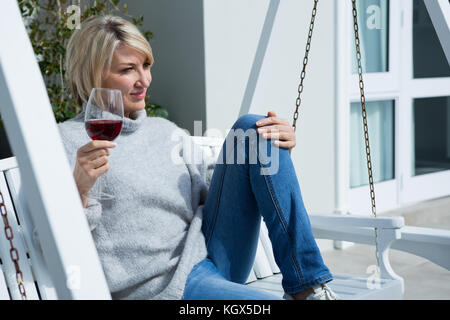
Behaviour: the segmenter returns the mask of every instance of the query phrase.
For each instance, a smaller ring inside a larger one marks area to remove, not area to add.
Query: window
[[[450,97],[440,97],[436,98],[414,99],[414,109],[413,114],[414,118],[413,143],[414,147],[413,150],[414,154],[413,161],[413,176],[420,175],[446,170],[450,170]]]
[[[358,17],[366,105],[374,182],[376,183],[377,208],[380,212],[392,209],[400,205],[450,195],[450,68],[423,0],[404,0],[400,1],[378,0],[357,0]],[[353,214],[366,214],[370,209],[367,166],[361,113],[360,92],[358,82],[353,24],[351,7],[340,11],[341,23],[348,23],[348,28],[342,45],[347,51],[349,61],[344,65],[348,73],[340,78],[348,84],[348,96],[338,101],[338,111],[346,111],[345,119],[339,120],[347,131],[348,146],[345,150],[345,156],[341,156],[345,164],[340,166],[341,171],[347,173],[348,199],[343,196],[339,199]],[[338,66],[338,71],[344,69]]]
[[[369,133],[369,137],[371,153],[371,158],[374,183],[395,179],[394,166],[395,161],[394,156],[395,152],[394,145],[394,101],[375,101],[366,103],[366,110]],[[350,188],[363,186],[368,184],[368,172],[366,160],[365,142],[361,107],[360,103],[351,103],[350,126]]]
[[[363,65],[363,73],[389,72],[389,0],[358,0],[357,4],[360,47]],[[356,51],[354,43],[352,43],[352,73],[356,75],[357,71]]]
[[[425,6],[422,0],[413,0],[413,70],[414,78],[446,77],[450,77],[450,68],[435,30]]]

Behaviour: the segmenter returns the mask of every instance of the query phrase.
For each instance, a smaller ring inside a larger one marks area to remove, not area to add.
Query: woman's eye
[[[131,67],[129,68],[124,69],[121,71],[125,73],[130,71],[134,69]]]
[[[144,65],[143,65],[145,69],[146,69],[150,67],[150,63],[144,63]]]

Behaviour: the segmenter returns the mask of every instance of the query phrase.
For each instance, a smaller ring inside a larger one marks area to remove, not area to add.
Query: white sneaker
[[[315,291],[309,295],[305,300],[339,300],[339,297],[332,291],[330,287],[329,287],[325,284],[321,284],[311,288]],[[294,300],[292,296],[293,295],[287,294],[285,293],[283,297],[286,300]]]

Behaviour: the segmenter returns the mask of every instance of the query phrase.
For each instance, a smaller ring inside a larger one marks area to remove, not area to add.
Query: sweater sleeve
[[[96,228],[100,221],[102,213],[102,207],[100,202],[94,199],[88,199],[87,207],[85,208],[84,209],[85,215],[87,219],[89,225],[90,231],[92,231]]]
[[[83,142],[81,141],[78,143],[73,140],[76,140],[70,137],[76,137],[79,130],[75,129],[76,123],[63,123],[59,125],[59,129],[66,153],[70,166],[73,172],[75,166],[77,149],[82,146]],[[96,200],[92,199],[88,199],[87,207],[83,208],[91,232],[96,228],[100,221],[102,213],[102,206],[100,202]]]
[[[209,188],[215,163],[200,146],[196,144],[188,132],[180,128],[174,124],[171,124],[171,129],[176,131],[177,140],[181,139],[181,146],[179,154],[187,168],[190,174],[191,182],[192,207],[195,213],[199,207],[205,203]]]
[[[182,154],[190,174],[191,182],[192,206],[195,213],[197,208],[205,203],[209,187],[207,183],[207,165],[204,160],[204,155],[201,148],[193,142],[190,136],[188,136],[186,141],[183,145]]]

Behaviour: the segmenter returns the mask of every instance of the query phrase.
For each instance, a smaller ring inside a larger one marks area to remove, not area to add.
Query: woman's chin
[[[143,101],[139,103],[128,104],[124,109],[125,115],[139,111],[145,109],[145,101]]]

